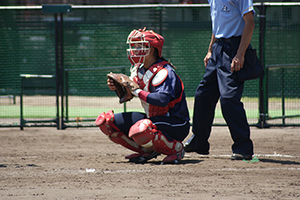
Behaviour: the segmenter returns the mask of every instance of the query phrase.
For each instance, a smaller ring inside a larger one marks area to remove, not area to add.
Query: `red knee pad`
[[[103,133],[109,136],[115,131],[119,131],[119,130],[115,125],[113,122],[114,122],[114,115],[113,110],[111,110],[106,113],[104,112],[99,115],[95,121],[96,126],[98,126]]]
[[[145,148],[149,148],[153,146],[153,142],[152,141],[155,135],[158,131],[156,125],[152,123],[152,121],[148,119],[142,119],[137,122],[130,128],[129,133],[129,137],[133,139],[136,143],[140,144],[141,146]]]
[[[114,123],[115,117],[114,119],[114,114],[112,110],[111,110],[106,113],[101,113],[96,120],[95,123],[100,129],[104,134],[108,136],[110,140],[117,144],[119,144],[131,150],[140,153],[138,154],[143,154],[142,147],[131,139],[127,137],[124,133],[120,131],[116,125]]]
[[[140,145],[145,148],[150,148],[154,151],[164,154],[168,155],[172,155],[182,151],[183,147],[182,141],[178,141],[174,139],[170,141],[167,138],[160,130],[157,130],[157,125],[153,124],[151,120],[147,119],[144,119],[137,122],[130,128],[129,135],[134,141]]]
[[[105,112],[104,112],[100,114],[95,121],[95,125],[99,127],[104,123],[106,122],[105,116],[106,116]]]

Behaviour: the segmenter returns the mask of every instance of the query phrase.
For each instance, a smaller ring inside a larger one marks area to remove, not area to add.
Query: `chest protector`
[[[162,62],[154,64],[143,74],[140,73],[138,68],[137,70],[137,74],[134,78],[133,80],[138,84],[141,89],[145,91],[150,92],[150,86],[157,86],[164,81],[168,74],[166,69],[163,68],[164,65],[169,63],[166,61],[162,61]],[[163,107],[152,105],[142,100],[141,99],[141,104],[143,107],[147,115],[147,117],[151,117],[161,115],[167,115],[169,110],[170,106],[173,107],[174,103],[170,102],[167,106]]]

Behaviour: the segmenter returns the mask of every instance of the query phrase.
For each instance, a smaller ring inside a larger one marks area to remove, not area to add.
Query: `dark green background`
[[[116,70],[76,71],[68,72],[69,95],[100,96],[113,96],[106,86],[106,75],[109,71],[129,73],[130,64],[126,55],[126,39],[131,30],[146,27],[162,34],[165,38],[165,43],[163,51],[163,56],[171,61],[177,68],[177,72],[184,82],[187,96],[193,96],[195,90],[205,71],[203,59],[206,54],[211,35],[211,27],[208,7],[204,8],[161,8],[111,9],[73,9],[72,12],[64,15],[64,69],[75,69],[123,67],[125,71]],[[1,63],[0,94],[13,94],[18,95],[20,91],[20,74],[55,74],[55,27],[53,14],[44,14],[40,9],[26,10],[0,10],[0,57]],[[299,47],[300,43],[299,34],[299,6],[294,7],[276,7],[268,8],[266,17],[265,54],[265,66],[272,65],[286,65],[300,63]],[[268,96],[279,96],[284,88],[286,97],[299,97],[300,92],[299,68],[289,67],[284,70],[280,69],[273,69],[268,71]],[[244,96],[258,97],[258,80],[246,81]],[[254,48],[259,49],[259,18],[256,12],[255,19],[256,25],[251,44]]]

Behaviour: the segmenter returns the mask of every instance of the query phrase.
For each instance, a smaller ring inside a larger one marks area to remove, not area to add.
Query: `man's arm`
[[[206,67],[209,60],[211,56],[212,52],[212,47],[214,43],[215,43],[217,39],[215,38],[214,34],[212,34],[211,39],[208,50],[208,52],[204,59],[204,63],[205,67]]]
[[[253,11],[252,11],[245,14],[244,14],[243,18],[245,22],[245,24],[242,35],[241,40],[237,53],[233,59],[231,65],[231,71],[239,71],[243,66],[244,60],[244,56],[247,49],[251,41],[253,32],[255,25],[253,17]]]

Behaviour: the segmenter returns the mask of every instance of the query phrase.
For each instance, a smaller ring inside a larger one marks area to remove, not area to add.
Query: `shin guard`
[[[171,141],[170,141],[160,132],[158,132],[153,140],[153,145],[155,148],[157,152],[168,155],[177,154],[177,153],[182,151],[183,147],[183,146],[182,142],[178,141],[174,139]]]
[[[126,148],[131,150],[142,154],[144,152],[139,144],[134,141],[126,136],[123,132],[122,133],[114,123],[114,114],[112,110],[111,110],[106,113],[101,113],[97,118],[95,122],[96,126],[98,126],[103,133],[108,136],[110,140],[117,144],[119,144],[125,147]]]
[[[157,130],[157,125],[153,124],[151,120],[147,119],[142,119],[135,123],[131,128],[129,132],[129,137],[130,137],[137,143],[143,147],[149,149],[158,153],[169,155],[177,154],[177,153],[182,151],[183,150],[183,146],[182,142],[173,139],[172,141],[168,140],[166,136],[162,134],[161,130]]]

